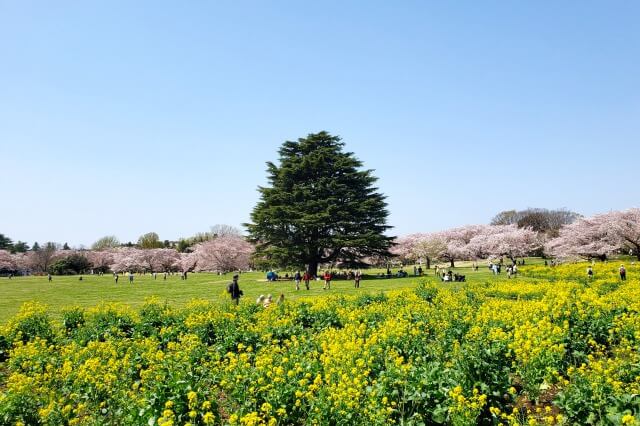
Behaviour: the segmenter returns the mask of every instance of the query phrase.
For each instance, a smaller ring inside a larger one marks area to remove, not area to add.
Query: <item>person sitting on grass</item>
[[[272,295],[270,294],[269,293],[263,301],[263,306],[264,308],[268,308],[272,303]]]

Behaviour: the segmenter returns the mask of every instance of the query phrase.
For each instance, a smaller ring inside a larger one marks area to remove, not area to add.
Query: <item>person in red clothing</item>
[[[330,289],[331,282],[332,276],[330,272],[329,271],[325,271],[324,278],[324,284],[325,282],[323,289]]]
[[[305,271],[305,272],[303,275],[303,280],[305,284],[306,289],[309,290],[310,288],[309,281],[310,283],[311,277],[309,271]]]

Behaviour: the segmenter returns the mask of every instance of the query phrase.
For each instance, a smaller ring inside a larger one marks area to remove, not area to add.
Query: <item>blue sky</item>
[[[257,186],[265,183],[265,161],[276,160],[279,144],[323,129],[341,136],[349,149],[376,173],[381,191],[387,195],[394,235],[435,230],[471,223],[485,223],[500,210],[529,207],[568,208],[586,215],[639,205],[638,166],[640,151],[640,3],[628,1],[434,2],[343,2],[141,1],[43,2],[0,1],[0,233],[31,243],[49,240],[89,245],[103,235],[114,234],[126,242],[153,230],[163,239],[178,239],[220,223],[241,226],[258,199]]]

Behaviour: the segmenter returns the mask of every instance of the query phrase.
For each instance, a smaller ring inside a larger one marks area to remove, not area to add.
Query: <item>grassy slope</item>
[[[94,306],[102,302],[122,302],[135,307],[140,305],[149,297],[156,296],[161,300],[177,306],[183,305],[194,299],[223,300],[229,298],[224,289],[231,278],[231,273],[224,276],[208,273],[193,273],[188,275],[188,281],[181,280],[179,275],[169,275],[167,281],[163,281],[161,273],[154,282],[152,275],[135,275],[134,285],[130,285],[126,276],[120,276],[119,284],[115,284],[112,275],[97,276],[85,275],[80,282],[77,276],[53,276],[53,283],[48,283],[46,276],[15,277],[10,280],[4,277],[0,279],[0,291],[3,296],[0,300],[0,324],[6,323],[9,318],[17,313],[22,303],[29,301],[37,301],[48,305],[53,315],[57,316],[65,307],[74,306],[87,307]],[[322,296],[329,293],[351,294],[385,291],[402,288],[414,288],[423,278],[410,276],[405,278],[379,279],[366,274],[360,289],[353,288],[353,281],[335,280],[330,291],[323,291],[323,281],[311,282],[311,290],[307,291],[303,287],[297,292],[293,281],[266,282],[264,273],[241,273],[239,284],[244,293],[243,303],[253,302],[261,294],[272,294],[275,298],[282,292],[288,300],[308,296]],[[468,281],[478,281],[500,279],[507,279],[506,273],[494,278],[484,263],[479,263],[480,269],[476,272],[471,270],[469,263],[460,262],[454,270],[467,276]],[[434,279],[434,269],[427,271],[426,279]],[[414,269],[407,266],[406,271],[412,275]],[[379,270],[364,272],[375,275]],[[452,286],[461,284],[455,283],[442,285]]]

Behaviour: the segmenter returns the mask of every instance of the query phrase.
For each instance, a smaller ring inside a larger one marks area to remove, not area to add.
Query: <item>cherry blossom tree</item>
[[[406,263],[411,263],[417,261],[417,257],[415,255],[414,247],[416,242],[421,234],[413,234],[405,236],[396,238],[394,241],[394,246],[390,250],[391,254],[395,256],[403,262]]]
[[[432,261],[444,258],[447,251],[447,246],[446,241],[440,233],[415,233],[397,239],[396,243],[391,252],[404,261],[425,263],[428,270]]]
[[[135,254],[137,261],[141,268],[143,272],[152,272],[156,270],[155,265],[156,267],[156,252],[155,254],[156,249],[145,249],[143,250],[138,250]]]
[[[614,211],[581,219],[561,229],[559,237],[549,242],[545,247],[546,252],[557,257],[565,258],[570,257],[580,257],[590,259],[594,258],[604,260],[609,255],[623,249],[632,249],[640,261],[640,209],[634,208],[622,211]]]
[[[497,225],[485,227],[482,233],[473,237],[467,247],[467,252],[476,258],[498,257],[507,256],[514,264],[517,257],[523,257],[528,255],[542,245],[542,241],[540,235],[531,229],[527,228],[520,228],[515,224],[510,225]]]
[[[35,272],[47,272],[50,266],[57,260],[58,260],[65,255],[70,254],[69,252],[63,253],[58,249],[58,245],[52,242],[48,242],[42,247],[37,250],[33,250],[28,253],[28,269]]]
[[[196,270],[203,271],[213,271],[226,272],[236,270],[244,270],[249,268],[250,257],[253,251],[253,246],[240,236],[234,235],[224,235],[211,240],[195,245],[193,253],[196,259]]]
[[[633,208],[628,210],[613,212],[606,215],[611,218],[610,225],[610,231],[613,235],[613,238],[618,240],[619,244],[623,247],[631,249],[639,261],[640,259],[640,208]]]
[[[455,266],[455,260],[467,259],[472,257],[469,244],[473,238],[486,232],[489,225],[469,225],[461,227],[455,228],[431,234],[431,239],[430,244],[435,247],[441,246],[442,250],[437,256],[438,259],[449,262],[452,268]]]
[[[607,256],[614,252],[620,248],[620,241],[613,237],[612,226],[610,219],[605,215],[598,215],[588,218],[582,218],[571,224],[564,226],[560,231],[558,237],[548,242],[545,246],[545,253],[560,258],[580,258],[605,260]]]
[[[86,251],[85,255],[94,268],[95,269],[102,272],[109,270],[114,261],[114,255],[113,251],[109,250],[92,250],[90,251]]]
[[[181,272],[188,272],[194,270],[196,266],[197,258],[195,253],[179,253],[179,259],[177,262],[177,266]]]
[[[153,249],[153,270],[156,271],[168,272],[177,269],[182,269],[180,264],[181,258],[180,254],[174,249]]]
[[[403,259],[414,261],[416,260],[425,261],[428,268],[432,260],[448,261],[453,267],[455,260],[487,258],[493,256],[508,256],[513,262],[517,256],[526,256],[541,245],[539,234],[529,229],[519,228],[515,225],[473,225],[432,233],[422,233],[412,234],[398,239],[397,244],[394,248],[394,253]]]
[[[14,256],[10,252],[6,250],[0,250],[0,272],[4,271],[9,272],[15,271],[17,268]]]
[[[32,271],[30,255],[30,252],[24,252],[22,253],[17,253],[13,255],[14,260],[17,270],[24,274]]]
[[[144,270],[145,265],[139,253],[145,250],[135,248],[125,247],[114,249],[113,254],[113,262],[110,269],[115,272],[136,272]]]

